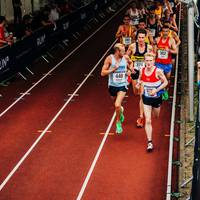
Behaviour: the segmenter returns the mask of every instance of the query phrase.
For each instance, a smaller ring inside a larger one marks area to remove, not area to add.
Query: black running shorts
[[[157,98],[153,98],[145,97],[143,94],[142,96],[143,104],[151,106],[155,108],[159,108],[161,106],[162,102],[162,96],[161,96]]]
[[[110,95],[114,97],[118,95],[116,94],[120,91],[127,92],[128,88],[127,90],[127,87],[124,86],[120,87],[109,86],[109,89],[108,87]]]

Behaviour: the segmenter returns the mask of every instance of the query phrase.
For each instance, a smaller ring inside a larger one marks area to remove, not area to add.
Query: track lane
[[[168,102],[165,102],[161,109],[161,115],[158,121],[153,120],[153,139],[155,147],[155,151],[151,154],[146,152],[146,137],[144,129],[139,129],[135,127],[135,122],[138,116],[139,108],[134,106],[138,104],[138,96],[137,98],[131,95],[129,90],[129,96],[125,105],[125,118],[123,135],[119,137],[110,136],[107,141],[102,153],[101,158],[96,165],[95,170],[82,199],[94,199],[92,198],[101,199],[102,197],[106,200],[114,199],[119,200],[123,199],[130,200],[139,200],[143,199],[148,200],[163,199],[165,195],[165,190],[167,175],[168,140],[169,138],[164,135],[169,134],[170,114],[168,111],[171,106]]]
[[[77,101],[70,103],[70,107],[64,112],[62,116],[52,129],[52,133],[47,134],[44,139],[20,168],[14,177],[0,194],[0,199],[73,199],[77,196],[97,149],[102,137],[97,134],[100,132],[104,132],[113,112],[113,108],[106,89],[106,78],[102,83],[99,70],[94,78],[90,78],[88,84],[81,89],[79,97],[76,97]],[[146,159],[142,168],[146,169],[146,164],[152,163],[150,169],[157,169],[156,172],[150,173],[148,178],[144,180],[149,190],[143,192],[146,197],[157,186],[160,193],[164,187],[158,185],[163,182],[156,179],[156,184],[149,186],[149,184],[158,173],[163,175],[164,170],[158,169],[155,163],[163,157],[150,158],[139,151],[146,147],[144,130],[138,130],[135,136],[129,134],[135,130],[133,126],[136,118],[136,112],[127,112],[126,129],[128,135],[120,137],[109,137],[104,150],[97,165],[84,195],[84,199],[93,199],[100,193],[99,199],[110,197],[116,199],[130,199],[136,195],[142,189],[137,187],[142,179],[139,177],[137,183],[131,181],[141,172],[141,167],[138,163],[134,169],[135,172],[124,173],[130,170],[123,162],[129,160],[133,152],[138,155],[125,164],[128,165],[137,163],[137,158],[142,156]],[[46,83],[34,91],[34,95],[29,106],[20,104],[20,108],[16,108],[15,112],[6,117],[6,119],[13,119],[18,109],[28,108],[34,112],[38,109],[44,108],[41,112],[48,111],[48,116],[41,116],[45,124],[48,120],[63,102],[64,92],[65,87],[69,89],[66,93],[71,92],[77,83],[77,79],[81,80],[83,74],[76,73],[76,67],[73,73],[69,74],[70,79],[74,74],[75,79],[70,83],[64,78],[64,74],[69,71],[62,67],[58,74],[59,78],[52,80],[54,76],[47,78],[48,90],[41,93],[41,88],[46,89]],[[20,146],[25,149],[29,145],[27,141],[21,143],[14,149],[12,149],[10,155]],[[127,105],[130,108],[137,103],[130,95]],[[30,144],[33,140],[28,132],[24,132],[21,137],[27,137]],[[122,181],[123,186],[122,190],[117,191],[119,180]],[[132,150],[132,144],[137,144],[138,151]],[[38,99],[44,99],[39,106],[30,107],[38,104]],[[164,120],[167,115],[165,110],[163,115],[161,111]],[[51,104],[51,102],[59,101],[58,105]],[[155,142],[163,141],[160,138],[156,138]],[[125,154],[121,154],[121,149],[128,152]],[[167,130],[165,123],[164,128],[160,125],[163,130]],[[98,166],[103,162],[101,170]],[[123,174],[120,168],[126,170]],[[75,62],[74,66],[81,65]],[[163,162],[161,167],[166,168]],[[61,87],[55,87],[55,83]],[[127,197],[127,191],[131,191]],[[80,63],[86,67],[87,64]],[[104,108],[108,109],[106,114]],[[48,110],[49,106],[53,111]],[[16,133],[22,132],[19,129]],[[167,142],[164,141],[164,148]],[[25,120],[30,122],[30,118]],[[12,128],[8,133],[12,133]],[[133,193],[131,188],[135,188]],[[98,102],[99,107],[95,106]],[[103,50],[98,49],[100,53]],[[115,169],[117,163],[119,166]],[[147,173],[150,171],[143,170]],[[9,141],[9,137],[5,140]],[[107,172],[102,174],[102,171]],[[12,147],[13,144],[7,148]],[[105,183],[108,178],[109,181]],[[20,123],[20,120],[16,122]]]
[[[110,113],[114,112],[111,102],[106,100],[108,98],[102,99],[102,93],[97,93],[96,91],[107,86],[100,82],[96,85],[92,77],[88,84],[83,87],[77,100],[70,105],[63,113],[60,117],[58,122],[53,125],[51,129],[52,133],[45,135],[43,140],[39,143],[37,147],[25,161],[24,163],[19,169],[9,183],[1,192],[0,199],[62,199],[73,199],[75,198],[80,187],[85,174],[94,156],[102,137],[99,133],[105,131],[106,123],[110,118]],[[106,106],[110,111],[105,114],[103,107]],[[107,94],[107,90],[105,90],[105,94]]]
[[[77,83],[79,83],[85,78],[84,74],[86,74],[93,68],[97,61],[107,49],[112,42],[108,42],[117,29],[113,22],[109,24],[93,38],[76,52],[75,54],[71,56],[71,59],[66,61],[60,68],[55,70],[54,74],[50,76],[35,89],[30,96],[26,96],[25,100],[21,102],[8,113],[0,119],[5,122],[0,124],[1,131],[0,138],[1,143],[0,150],[0,163],[3,165],[0,165],[0,180],[2,181],[8,173],[13,167],[14,163],[22,156],[31,145],[38,135],[37,130],[40,129],[44,129],[46,125],[52,118],[60,107],[64,104],[64,99],[68,98],[67,93],[73,93],[74,89],[77,88]],[[99,44],[100,41],[96,39],[104,34],[104,41]],[[107,29],[109,27],[111,33],[107,34]],[[118,16],[115,20],[118,21],[122,16]],[[94,51],[92,47],[98,46],[98,48]],[[85,58],[90,58],[89,62]],[[29,115],[29,111],[33,115]]]

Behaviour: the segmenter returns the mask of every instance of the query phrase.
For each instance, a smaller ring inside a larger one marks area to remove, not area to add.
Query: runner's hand
[[[155,88],[151,90],[150,95],[152,96],[156,95],[157,92]]]
[[[114,69],[113,67],[113,72],[117,70],[119,68],[119,64],[117,63],[116,62]]]

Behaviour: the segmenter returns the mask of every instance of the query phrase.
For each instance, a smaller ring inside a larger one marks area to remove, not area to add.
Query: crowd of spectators
[[[4,16],[0,16],[0,47],[1,47],[8,44],[8,45],[12,45],[16,38],[18,39],[22,39],[27,36],[30,36],[33,32],[41,27],[48,26],[52,26],[55,30],[56,28],[56,23],[55,23],[60,17],[70,13],[74,11],[82,6],[84,6],[91,2],[93,0],[48,0],[48,4],[33,13],[27,14],[23,16],[22,15],[21,7],[22,5],[21,0],[12,0],[14,14],[13,23],[8,23],[5,17]]]

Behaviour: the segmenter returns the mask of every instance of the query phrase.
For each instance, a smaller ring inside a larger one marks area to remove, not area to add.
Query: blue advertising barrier
[[[114,2],[118,0],[96,0],[91,3],[83,7],[82,7],[71,13],[61,17],[56,23],[56,26],[53,25],[48,27],[43,27],[35,31],[31,36],[27,36],[20,40],[16,42],[11,46],[6,46],[0,49],[0,81],[4,80],[23,69],[33,61],[37,57],[41,55],[45,52],[52,46],[61,41],[65,38],[67,38],[67,35],[76,31],[77,31],[90,20],[98,15],[98,13],[104,10]]]

